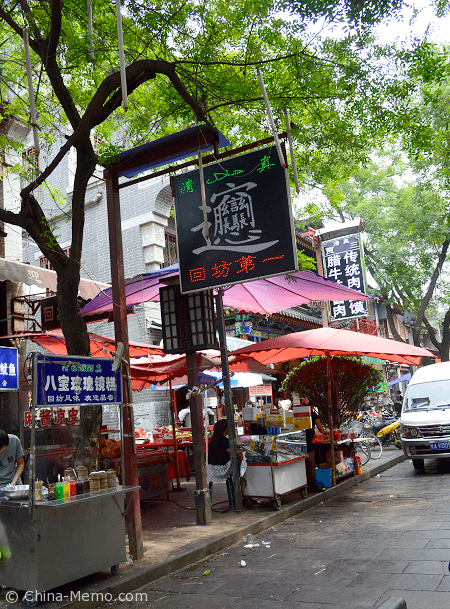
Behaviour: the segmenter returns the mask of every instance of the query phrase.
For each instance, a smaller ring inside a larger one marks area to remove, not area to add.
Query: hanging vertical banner
[[[298,269],[293,221],[287,171],[281,166],[275,147],[268,147],[203,167],[205,188],[207,225],[209,234],[205,234],[200,178],[198,170],[180,174],[172,178],[174,196],[181,284],[182,292],[186,293],[239,283],[290,272]]]
[[[0,347],[0,391],[5,391],[18,390],[19,386],[18,363],[18,349],[11,347]]]
[[[327,241],[322,243],[322,253],[326,277],[342,285],[362,292],[366,292],[363,250],[359,234],[353,234]],[[336,320],[366,316],[368,315],[367,301],[332,301],[330,305],[331,320]]]

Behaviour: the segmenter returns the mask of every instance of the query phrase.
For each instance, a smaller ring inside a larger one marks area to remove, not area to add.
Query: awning
[[[390,387],[401,382],[409,382],[411,378],[411,374],[409,373],[407,374],[392,380],[388,382],[388,387]]]
[[[8,280],[14,283],[24,283],[28,285],[35,285],[42,289],[46,288],[56,293],[57,288],[57,275],[55,271],[50,270],[34,266],[19,262],[8,261],[0,257],[0,281],[4,281]],[[79,285],[79,294],[85,299],[92,299],[101,291],[110,287],[110,285],[81,278]]]

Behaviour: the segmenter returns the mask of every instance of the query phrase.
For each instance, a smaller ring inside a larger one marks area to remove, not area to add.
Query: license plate
[[[450,441],[444,441],[440,442],[430,442],[430,449],[433,450],[446,450],[446,449],[450,450]]]

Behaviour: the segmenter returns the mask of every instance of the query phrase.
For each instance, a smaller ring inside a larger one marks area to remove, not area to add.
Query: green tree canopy
[[[372,366],[354,358],[335,356],[331,358],[331,394],[333,426],[337,428],[353,413],[357,412],[363,403],[365,397],[376,390],[383,378],[383,374]],[[324,355],[302,363],[288,374],[282,385],[282,390],[297,393],[302,397],[309,399],[309,403],[316,407],[323,421],[328,423],[329,417],[329,408],[327,364],[327,359]]]

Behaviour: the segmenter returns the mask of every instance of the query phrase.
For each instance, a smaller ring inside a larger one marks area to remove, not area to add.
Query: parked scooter
[[[374,423],[373,426],[374,432],[381,442],[383,446],[387,446],[392,443],[399,449],[402,448],[400,436],[400,418],[395,419],[391,422],[384,420],[381,422]]]
[[[379,439],[383,447],[393,443],[397,448],[401,449],[400,432],[400,418],[393,418],[386,410],[381,413],[360,413],[357,418],[358,420],[370,423],[372,426],[373,432]],[[382,418],[380,420],[374,420],[375,416],[377,419]]]

